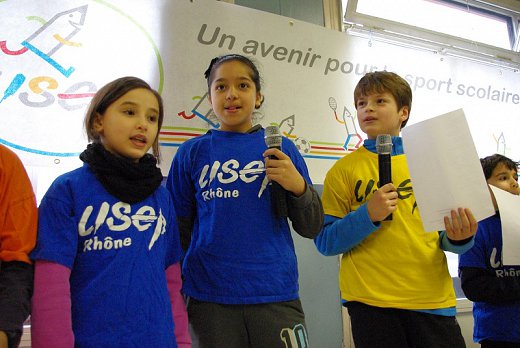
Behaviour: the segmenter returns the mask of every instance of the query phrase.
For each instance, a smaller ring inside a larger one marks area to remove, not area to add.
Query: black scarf
[[[117,156],[111,153],[104,148],[101,143],[92,143],[87,146],[86,150],[80,154],[80,158],[83,162],[87,163],[97,178],[108,192],[124,202],[131,204],[139,202],[143,200],[154,192],[160,185],[162,181],[162,175],[160,170],[157,166],[157,162],[154,156],[150,154],[145,154],[138,163],[126,158]]]

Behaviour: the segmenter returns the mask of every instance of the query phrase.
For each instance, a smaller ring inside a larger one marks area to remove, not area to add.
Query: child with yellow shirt
[[[456,311],[456,298],[443,249],[461,254],[471,247],[477,224],[470,210],[461,208],[451,211],[451,217],[445,217],[446,231],[428,233],[424,230],[415,198],[399,131],[408,121],[411,108],[412,94],[409,84],[397,74],[384,71],[366,73],[353,91],[358,120],[361,130],[367,134],[364,146],[337,161],[327,174],[322,198],[325,215],[325,225],[315,241],[318,250],[325,255],[342,255],[340,271],[340,288],[342,298],[351,318],[352,332],[356,348],[399,347],[466,347],[455,317]],[[378,187],[378,156],[376,152],[376,137],[382,134],[391,135],[393,144],[391,157],[392,173],[392,182]],[[392,220],[384,221],[391,213]]]

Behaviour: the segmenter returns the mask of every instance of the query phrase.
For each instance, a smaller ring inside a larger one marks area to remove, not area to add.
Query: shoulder
[[[88,165],[84,164],[83,165],[75,169],[60,175],[54,181],[59,183],[66,182],[74,182],[79,181],[91,176],[94,177],[94,175],[90,169]]]
[[[15,152],[11,150],[7,147],[1,144],[0,145],[0,167],[2,170],[2,174],[12,172],[25,170],[22,162]]]
[[[368,170],[374,165],[368,164],[370,162],[377,162],[377,155],[372,153],[362,146],[361,148],[347,154],[334,163],[327,173],[325,181],[329,181],[333,178],[343,181],[347,181],[353,177],[357,177]]]
[[[16,202],[34,198],[34,193],[32,185],[24,165],[16,154],[6,147],[0,144],[0,198],[6,202]]]
[[[84,191],[88,189],[92,188],[92,181],[97,180],[92,172],[86,164],[83,164],[81,167],[60,175],[53,181],[46,194],[48,196],[56,193],[61,194],[67,190],[79,190]]]
[[[198,150],[198,149],[202,147],[204,148],[211,140],[212,136],[212,132],[208,132],[204,134],[187,140],[180,145],[175,156],[179,155],[184,156]]]
[[[367,161],[377,159],[377,155],[369,151],[364,147],[360,148],[347,154],[341,158],[337,160],[335,164],[333,165],[332,169],[337,170],[341,170],[358,165]]]
[[[0,145],[0,159],[5,160],[3,159],[10,160],[14,160],[19,161],[18,156],[11,150],[7,147],[1,144]]]
[[[190,139],[189,139],[182,144],[181,147],[189,147],[199,143],[207,141],[213,137],[214,136],[214,132],[211,130],[210,130],[205,133],[194,137]]]
[[[489,217],[478,222],[478,228],[476,236],[475,235],[476,239],[487,237],[494,234],[501,234],[501,223],[499,215],[495,213],[495,215]]]

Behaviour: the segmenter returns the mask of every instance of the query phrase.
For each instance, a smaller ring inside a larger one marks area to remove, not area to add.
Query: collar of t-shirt
[[[397,136],[392,136],[392,145],[393,143],[391,155],[393,155],[392,156],[404,154],[402,142],[402,138]],[[364,147],[371,152],[376,153],[377,153],[376,146],[376,139],[365,139],[364,142]]]

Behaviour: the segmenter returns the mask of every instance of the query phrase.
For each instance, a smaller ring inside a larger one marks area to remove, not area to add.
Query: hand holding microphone
[[[271,181],[271,187],[270,189],[273,207],[274,212],[277,217],[288,217],[288,212],[286,196],[286,191],[279,183],[275,181]],[[281,150],[282,138],[279,128],[276,126],[269,126],[265,128],[264,137],[266,144],[269,149],[273,148]],[[276,156],[270,154],[269,159],[274,159],[279,160]]]

